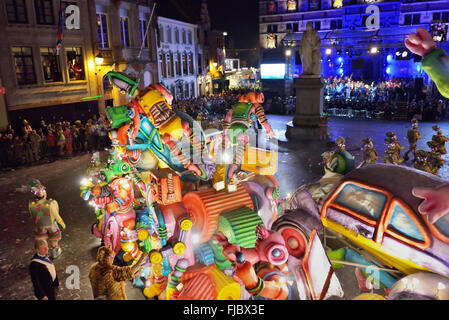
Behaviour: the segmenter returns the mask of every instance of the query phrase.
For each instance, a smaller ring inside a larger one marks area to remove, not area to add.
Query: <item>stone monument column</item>
[[[303,72],[301,76],[295,80],[294,85],[296,92],[296,112],[292,122],[287,124],[286,136],[288,139],[311,140],[320,138],[320,120],[323,110],[323,96],[324,82],[321,76],[321,54],[320,50],[321,42],[317,32],[313,28],[312,22],[308,22],[299,45],[299,50],[301,57],[303,68]]]

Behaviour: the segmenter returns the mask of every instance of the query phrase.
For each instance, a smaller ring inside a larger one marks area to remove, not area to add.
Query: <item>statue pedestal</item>
[[[320,76],[308,76],[306,75],[296,79],[294,84],[296,91],[296,113],[291,124],[287,124],[286,136],[288,139],[305,140],[320,139],[320,119],[323,109],[323,94],[324,82]]]

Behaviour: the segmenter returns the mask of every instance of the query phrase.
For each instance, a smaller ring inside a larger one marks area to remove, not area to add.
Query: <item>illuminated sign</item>
[[[379,27],[379,13],[380,11],[378,6],[374,5],[369,5],[366,9],[365,13],[370,14],[366,19],[365,22],[365,26],[369,29],[378,29]]]
[[[284,79],[285,75],[285,64],[281,63],[277,64],[261,64],[260,72],[261,74],[261,79]]]

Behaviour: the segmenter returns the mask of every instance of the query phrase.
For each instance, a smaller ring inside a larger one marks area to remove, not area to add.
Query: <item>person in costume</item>
[[[48,257],[48,252],[49,250],[47,241],[43,239],[39,239],[35,241],[35,248],[36,252],[31,261],[29,266],[29,270],[36,298],[40,300],[56,300],[59,283],[54,264]]]
[[[432,140],[435,146],[436,152],[440,154],[441,155],[443,155],[447,153],[445,146],[445,144],[449,139],[445,136],[442,135],[442,132],[438,125],[436,125],[431,128],[438,134],[432,136]]]
[[[224,139],[235,147],[235,163],[230,165],[227,175],[230,180],[236,177],[234,175],[243,161],[245,149],[249,141],[249,138],[247,132],[257,120],[262,125],[270,138],[276,137],[265,115],[263,107],[261,104],[264,102],[264,97],[263,93],[251,92],[240,97],[240,101],[227,113],[223,123],[223,127]]]
[[[31,179],[30,183],[31,191],[35,195],[34,199],[29,201],[29,210],[34,224],[35,240],[44,239],[48,239],[50,244],[49,255],[51,259],[55,259],[60,256],[62,251],[59,246],[59,242],[62,237],[62,233],[58,225],[59,224],[63,229],[67,228],[59,213],[59,206],[57,201],[52,199],[47,199],[46,187],[37,179]]]
[[[394,132],[387,132],[386,135],[387,138],[391,138],[394,142],[395,146],[396,158],[401,160],[401,162],[403,161],[401,158],[401,150],[405,149],[404,148],[404,146],[402,146],[398,140],[398,139]]]
[[[377,151],[374,149],[373,142],[371,138],[367,138],[363,139],[364,148],[364,152],[363,154],[364,160],[361,165],[362,166],[369,164],[373,164],[377,163],[377,161],[381,159],[378,155]]]
[[[431,148],[431,152],[428,153],[429,157],[429,164],[431,168],[431,173],[435,174],[436,175],[438,174],[438,170],[443,166],[445,162],[440,153],[441,149],[440,150],[441,145],[437,143],[433,140],[432,140],[427,143],[430,148]]]
[[[122,267],[113,265],[115,254],[111,248],[103,246],[98,249],[97,256],[97,261],[90,267],[89,278],[91,285],[94,299],[99,300],[127,300],[127,296],[125,290],[125,285],[124,281],[128,280],[130,281],[134,279],[134,275],[139,271],[141,265],[147,257],[148,253],[144,252],[136,263],[131,266],[126,266]]]
[[[419,150],[415,152],[415,159],[414,157],[413,167],[420,170],[430,173],[433,173],[432,170],[431,164],[429,162],[429,152],[423,150]]]
[[[383,161],[388,164],[400,164],[402,161],[398,155],[398,150],[396,142],[392,137],[389,137],[385,138],[385,141],[387,148],[384,152],[383,157]]]
[[[346,148],[345,141],[344,137],[341,137],[341,136],[337,138],[335,142],[336,146],[341,150],[345,150]]]
[[[409,149],[405,152],[404,157],[404,161],[408,161],[409,159],[408,155],[411,151],[413,153],[414,161],[416,157],[417,147],[417,140],[421,139],[421,136],[419,131],[418,130],[418,120],[414,119],[412,121],[412,128],[407,131],[407,139],[409,143]]]

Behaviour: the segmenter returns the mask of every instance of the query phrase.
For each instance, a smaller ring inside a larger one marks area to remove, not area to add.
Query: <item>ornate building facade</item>
[[[405,37],[419,27],[423,27],[432,32],[440,47],[448,49],[447,32],[449,20],[449,2],[437,0],[433,1],[343,0],[259,0],[259,11],[260,64],[285,64],[285,76],[281,86],[286,93],[291,92],[292,79],[300,75],[302,71],[297,45],[308,22],[312,21],[322,40],[322,73],[323,77],[336,76],[348,76],[371,81],[405,77],[414,78],[422,78],[422,82],[427,82],[428,78],[419,65],[420,58],[410,53],[404,46]],[[273,81],[269,81],[268,86],[274,86]]]

